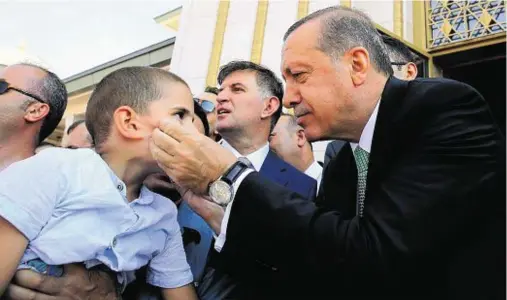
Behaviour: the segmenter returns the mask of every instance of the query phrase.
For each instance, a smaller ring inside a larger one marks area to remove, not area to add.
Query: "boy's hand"
[[[86,270],[83,266],[74,264],[64,266],[64,277],[59,277],[47,276],[28,270],[21,270],[16,273],[12,283],[8,287],[4,295],[6,299],[19,300],[60,300],[67,299],[106,300],[121,299],[120,295],[117,295],[115,282],[111,276],[105,272],[97,270]]]

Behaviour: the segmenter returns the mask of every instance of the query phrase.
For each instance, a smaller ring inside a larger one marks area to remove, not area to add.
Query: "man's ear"
[[[350,73],[352,82],[355,86],[359,86],[363,84],[366,79],[367,73],[371,65],[369,54],[365,48],[361,47],[354,47],[346,52],[342,58],[347,62],[350,67]]]
[[[279,108],[281,104],[279,99],[275,96],[271,96],[266,100],[264,102],[264,107],[261,114],[261,119],[263,119],[271,117]]]
[[[146,130],[144,130],[145,126],[139,119],[139,115],[129,106],[121,106],[114,111],[113,116],[113,123],[116,130],[121,136],[127,139],[134,139],[138,140],[142,139],[146,137]]]
[[[297,137],[297,143],[298,147],[302,148],[306,143],[307,141],[306,137],[304,133],[304,129],[300,128],[299,128],[296,133]]]
[[[26,108],[24,118],[26,122],[31,123],[35,123],[43,119],[49,114],[50,110],[50,109],[49,105],[45,103],[35,102],[31,104]]]
[[[406,65],[407,71],[406,76],[406,80],[412,80],[416,78],[418,73],[417,65],[415,63],[411,62],[410,62]]]

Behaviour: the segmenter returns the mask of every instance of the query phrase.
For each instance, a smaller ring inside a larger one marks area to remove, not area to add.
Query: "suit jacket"
[[[355,299],[456,299],[461,298],[500,299],[505,297],[505,141],[482,96],[468,85],[447,79],[419,79],[409,82],[390,78],[385,86],[379,107],[370,156],[363,218],[356,217],[356,201],[357,169],[350,147],[344,147],[325,170],[323,192],[319,193],[318,206],[263,178],[257,173],[249,174],[241,184],[233,204],[227,229],[227,239],[220,255],[229,263],[239,253],[252,257],[276,270],[278,281],[262,282],[263,274],[252,274],[250,280],[259,282],[259,288],[266,287],[266,294],[274,297],[324,299],[328,298]]]
[[[326,148],[324,159],[324,168],[328,165],[329,161],[337,155],[345,144],[348,142],[340,140],[336,140],[329,143],[328,144]]]
[[[251,286],[247,275],[258,273],[259,269],[264,270],[267,266],[253,257],[242,257],[241,253],[234,257],[234,263],[224,264],[219,253],[213,250],[210,254],[210,261],[203,278],[197,288],[198,293],[201,300],[232,299],[242,299],[255,292],[256,286]],[[284,188],[298,194],[300,198],[305,199],[305,201],[312,200],[315,196],[317,185],[316,180],[299,171],[291,165],[279,158],[274,152],[270,150],[259,172],[260,176],[274,185],[280,188]],[[252,236],[252,240],[262,240],[263,237]],[[259,219],[264,216],[258,215]]]

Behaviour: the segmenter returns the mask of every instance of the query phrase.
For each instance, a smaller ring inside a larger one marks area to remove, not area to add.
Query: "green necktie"
[[[363,217],[364,206],[366,187],[368,168],[369,157],[369,153],[360,147],[358,145],[354,151],[354,155],[358,171],[357,190],[357,199],[356,212],[359,217]]]

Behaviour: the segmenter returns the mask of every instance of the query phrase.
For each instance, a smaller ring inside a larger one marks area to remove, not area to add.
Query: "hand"
[[[181,196],[177,189],[175,185],[166,174],[157,173],[150,175],[145,179],[143,183],[147,188],[153,192],[161,195],[171,200],[177,204],[181,200]]]
[[[224,215],[224,209],[220,206],[212,201],[209,197],[197,195],[188,189],[185,191],[180,189],[180,191],[182,198],[192,209],[196,213],[202,217],[214,231],[218,235],[221,231],[221,225]]]
[[[74,264],[64,266],[64,277],[59,277],[47,276],[28,270],[21,270],[16,273],[12,283],[8,286],[4,295],[6,299],[19,300],[53,300],[74,299],[101,300],[118,299],[119,297],[116,292],[115,282],[107,273],[96,270],[86,270],[83,265]]]
[[[163,121],[159,127],[153,131],[150,147],[153,157],[158,161],[159,165],[176,184],[184,189],[190,189],[195,193],[200,195],[205,194],[210,183],[219,178],[237,159],[232,153],[204,135],[200,134],[197,130],[191,123],[186,126],[173,119],[168,119]]]

